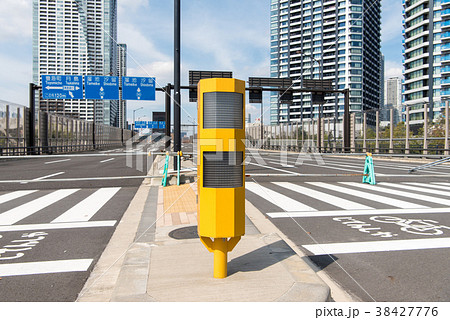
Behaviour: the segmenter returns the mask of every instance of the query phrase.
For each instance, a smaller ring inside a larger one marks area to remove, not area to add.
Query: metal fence
[[[413,137],[407,136],[399,138],[394,138],[392,132],[389,138],[380,138],[380,132],[377,137],[370,139],[366,138],[367,126],[360,125],[359,131],[355,125],[351,125],[350,140],[350,147],[345,150],[342,135],[342,129],[335,132],[332,123],[322,120],[321,126],[318,125],[317,119],[306,119],[302,122],[298,122],[275,125],[262,126],[258,124],[254,124],[246,128],[246,133],[247,147],[274,150],[282,150],[302,152],[313,152],[338,153],[342,152],[361,153],[369,152],[377,154],[398,154],[439,155],[448,156],[450,152],[448,133],[449,129],[447,124],[447,129],[439,136],[429,136],[429,134],[424,134],[419,137]]]
[[[70,118],[42,111],[37,112],[34,126],[30,122],[29,108],[23,106],[4,104],[0,103],[0,155],[50,154],[55,153],[76,152],[81,151],[123,146],[127,140],[132,137],[132,131],[100,124],[96,124],[83,120]],[[34,128],[34,135],[31,134]]]

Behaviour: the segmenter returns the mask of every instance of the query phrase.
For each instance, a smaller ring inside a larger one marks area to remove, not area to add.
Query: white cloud
[[[402,75],[403,67],[401,63],[396,61],[385,61],[385,79],[387,79],[391,77],[400,77],[401,79]]]
[[[32,0],[2,0],[0,4],[0,43],[6,41],[13,41],[18,42],[28,41],[32,36]]]

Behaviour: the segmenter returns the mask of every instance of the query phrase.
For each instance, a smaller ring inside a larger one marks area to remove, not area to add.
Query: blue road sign
[[[83,77],[75,75],[42,75],[42,91],[43,99],[83,99],[83,85],[82,81]]]
[[[124,100],[155,100],[155,78],[143,77],[123,77],[122,82],[122,96]]]
[[[165,121],[159,121],[158,128],[161,129],[165,129]]]
[[[135,124],[134,128],[137,129],[143,129],[147,128],[147,121],[135,121]]]
[[[149,128],[156,129],[158,129],[158,121],[149,121]]]
[[[111,100],[119,100],[119,77],[99,76],[85,76],[85,99],[96,99],[100,100],[104,99]]]

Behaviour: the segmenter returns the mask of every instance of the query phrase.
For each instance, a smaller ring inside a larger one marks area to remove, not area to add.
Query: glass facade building
[[[404,106],[410,107],[410,125],[423,124],[425,105],[428,105],[428,118],[432,119],[439,116],[444,105],[443,101],[450,98],[450,0],[403,0],[404,47],[403,58],[404,71],[403,98]]]
[[[33,83],[41,85],[41,75],[81,75],[118,76],[117,37],[117,0],[33,0]],[[38,102],[39,107],[44,110],[82,119],[115,126],[119,125],[118,109],[119,101],[111,100],[46,100],[40,99],[42,93],[39,93]]]
[[[382,104],[382,74],[381,66],[382,58],[380,49],[381,37],[381,0],[271,0],[271,62],[270,77],[293,78],[294,89],[301,88],[303,79],[320,79],[331,80],[336,89],[350,89],[350,111],[355,113],[360,120],[364,111],[378,110]],[[274,93],[271,97],[271,109],[270,122],[273,124],[299,121],[303,118],[318,118],[320,105],[312,104],[310,93],[295,93],[292,105],[278,103],[278,97]],[[341,124],[344,110],[344,94],[327,94],[323,108],[324,117],[336,118]],[[368,112],[368,124],[374,124],[375,114]]]

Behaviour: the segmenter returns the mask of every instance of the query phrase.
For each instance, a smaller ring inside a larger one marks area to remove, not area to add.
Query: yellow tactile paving
[[[188,184],[177,186],[160,187],[158,195],[157,222],[157,227],[187,224],[197,224],[197,210],[196,197],[197,189],[196,182],[192,184]]]
[[[164,210],[165,214],[171,213],[190,212],[196,212],[197,208],[196,201],[196,194],[191,187],[192,184],[185,184],[178,186],[170,186],[163,188]]]

